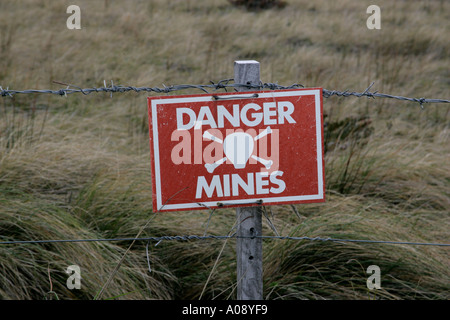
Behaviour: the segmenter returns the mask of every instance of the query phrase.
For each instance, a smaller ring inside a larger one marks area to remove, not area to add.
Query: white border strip
[[[320,114],[320,89],[311,89],[313,90],[277,91],[258,93],[258,98],[296,96],[315,95],[315,101],[316,130],[317,160],[318,193],[314,195],[261,198],[206,202],[200,203],[208,206],[216,206],[219,202],[225,205],[228,203],[237,204],[243,204],[258,200],[263,200],[263,204],[267,204],[294,201],[302,201],[323,199],[323,179],[322,138],[322,126]],[[203,96],[179,98],[170,98],[156,99],[151,101],[152,115],[153,137],[153,143],[155,166],[155,176],[157,203],[157,210],[161,210],[162,206],[161,184],[159,150],[159,143],[157,109],[158,104],[173,104],[182,103],[209,102],[213,100],[213,96]],[[191,203],[169,204],[164,205],[164,209],[168,210],[181,209],[194,209],[202,207],[198,202]]]

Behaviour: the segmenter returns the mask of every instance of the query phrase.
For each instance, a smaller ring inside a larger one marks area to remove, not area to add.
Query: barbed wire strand
[[[444,243],[411,242],[403,241],[368,240],[362,239],[344,239],[325,237],[312,237],[304,236],[300,237],[290,236],[237,236],[235,233],[231,235],[208,235],[204,236],[196,235],[183,235],[167,236],[134,238],[114,238],[76,239],[65,239],[43,240],[21,240],[1,241],[0,245],[19,244],[32,244],[55,243],[93,242],[101,242],[105,241],[109,242],[130,241],[153,241],[157,242],[169,240],[180,241],[203,240],[224,240],[234,238],[248,238],[252,239],[257,238],[265,239],[282,240],[307,241],[338,242],[344,242],[367,243],[375,244],[377,243],[386,244],[409,245],[437,246],[450,247],[450,244]]]
[[[126,241],[133,241],[127,251],[114,269],[118,269],[123,259],[135,241],[147,241],[146,248],[146,255],[149,272],[152,272],[150,262],[148,248],[150,241],[156,241],[158,245],[161,241],[166,240],[186,241],[195,240],[224,240],[232,238],[254,238],[303,241],[344,242],[367,243],[406,245],[416,245],[450,247],[450,244],[440,243],[411,242],[399,241],[370,240],[356,239],[343,239],[316,237],[307,237],[279,236],[276,230],[265,212],[265,216],[277,236],[256,236],[248,237],[236,236],[236,233],[224,236],[206,235],[211,217],[215,210],[210,213],[205,231],[203,236],[193,235],[184,235],[138,238],[139,235],[145,227],[141,229],[137,236],[133,238],[115,238],[109,239],[105,238],[89,239],[67,239],[45,240],[23,240],[1,241],[0,245],[17,244],[69,243],[79,242]],[[212,82],[206,85],[197,85],[187,84],[158,87],[140,87],[115,85],[111,79],[111,86],[107,86],[105,80],[103,87],[95,88],[83,88],[70,84],[54,81],[54,83],[66,86],[66,89],[52,90],[48,89],[40,90],[36,89],[20,90],[10,90],[8,86],[5,90],[0,85],[0,95],[3,97],[12,97],[17,94],[53,94],[67,97],[68,94],[81,93],[84,95],[88,95],[92,93],[110,93],[111,99],[113,93],[138,92],[172,93],[170,92],[192,89],[197,89],[209,94],[207,89],[216,90],[224,89],[227,93],[227,88],[233,88],[244,87],[248,89],[262,90],[266,89],[273,90],[283,90],[288,89],[305,88],[300,84],[295,84],[288,86],[282,86],[275,83],[260,83],[259,85],[239,84],[229,84],[234,79],[225,79],[216,83]],[[412,98],[375,92],[370,92],[374,82],[362,92],[354,92],[322,89],[323,97],[328,98],[333,96],[344,97],[350,97],[387,98],[418,103],[422,109],[425,103],[450,103],[450,100],[444,99]],[[112,275],[102,288],[100,293],[95,297],[98,299],[111,280]],[[150,219],[153,220],[154,216]]]
[[[302,84],[297,83],[287,86],[278,85],[277,83],[265,83],[261,82],[259,85],[251,84],[243,84],[229,83],[234,79],[224,79],[216,83],[212,81],[208,84],[184,84],[167,86],[163,84],[163,87],[142,87],[115,85],[111,80],[111,85],[107,86],[104,80],[104,87],[83,88],[70,84],[55,81],[53,82],[67,87],[57,90],[44,89],[42,90],[35,89],[21,90],[11,90],[8,86],[5,90],[0,85],[0,96],[5,97],[12,97],[17,94],[53,94],[67,97],[68,94],[81,93],[84,95],[88,95],[92,93],[110,93],[112,98],[112,93],[141,92],[169,93],[177,91],[192,89],[198,89],[205,93],[210,93],[208,90],[216,91],[222,89],[227,91],[227,88],[240,88],[244,87],[248,89],[263,90],[283,90],[288,89],[305,88]],[[328,98],[333,96],[344,97],[350,97],[387,98],[418,103],[423,109],[423,105],[427,103],[450,103],[449,99],[423,98],[414,98],[381,93],[377,91],[371,92],[370,90],[374,84],[373,82],[362,92],[356,92],[347,90],[343,91],[335,90],[322,89],[323,97]]]
[[[232,235],[231,233],[236,226],[233,227],[228,234],[224,236],[210,235],[206,235],[211,218],[215,210],[208,206],[199,202],[198,204],[209,209],[210,213],[203,236],[195,235],[181,235],[153,237],[138,237],[142,232],[163,208],[175,196],[189,187],[186,187],[178,191],[167,200],[162,206],[147,222],[139,231],[135,238],[102,238],[80,239],[27,240],[20,240],[0,241],[0,245],[19,244],[33,244],[56,243],[92,242],[106,242],[133,241],[114,270],[118,269],[128,251],[130,250],[132,245],[137,241],[147,241],[146,249],[149,271],[151,272],[148,250],[148,243],[151,241],[156,241],[156,247],[161,241],[168,240],[186,241],[193,240],[205,240],[209,239],[220,240],[226,240],[232,238],[246,238],[253,239],[257,238],[266,239],[291,240],[300,241],[347,242],[381,244],[414,245],[433,246],[450,247],[450,244],[444,243],[413,242],[401,241],[372,240],[362,239],[341,239],[326,237],[312,237],[304,236],[300,237],[288,236],[280,236],[272,223],[268,217],[265,206],[263,206],[264,214],[276,236],[237,236],[235,231]],[[263,200],[257,200],[246,203],[249,204],[262,204]],[[99,295],[99,297],[107,285],[112,276],[111,276],[103,288]],[[226,205],[218,203],[219,207]],[[227,205],[233,205],[233,203],[227,203]]]

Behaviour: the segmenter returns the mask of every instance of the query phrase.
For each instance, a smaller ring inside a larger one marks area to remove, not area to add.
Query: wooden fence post
[[[242,237],[262,236],[262,209],[259,205],[254,207],[244,207],[236,209],[237,223],[237,234],[236,248],[237,260],[237,300],[263,300],[263,286],[262,243],[262,238],[239,238]],[[246,60],[244,61],[235,61],[234,68],[234,82],[238,84],[247,84],[260,85],[260,67],[259,62],[252,60]],[[245,88],[237,88],[238,91],[251,91]]]

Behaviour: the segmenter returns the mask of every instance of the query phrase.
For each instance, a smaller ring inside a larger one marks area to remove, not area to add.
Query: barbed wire
[[[449,243],[410,242],[404,241],[395,241],[360,239],[342,239],[326,237],[315,237],[303,236],[299,237],[291,236],[280,236],[273,225],[270,223],[273,230],[277,235],[273,236],[258,235],[249,237],[237,236],[236,233],[223,236],[211,235],[207,235],[207,231],[211,217],[214,211],[211,211],[203,236],[197,235],[183,235],[152,237],[140,237],[120,238],[63,239],[35,240],[20,240],[0,241],[0,245],[40,244],[61,243],[98,242],[125,242],[132,241],[132,243],[123,257],[124,257],[135,241],[146,241],[146,254],[149,273],[151,270],[148,247],[150,241],[154,241],[158,244],[162,241],[182,241],[205,240],[222,240],[242,238],[274,240],[307,241],[333,242],[340,243],[383,244],[421,246],[427,246],[450,247]],[[224,90],[242,88],[258,90],[280,90],[304,88],[302,84],[295,83],[288,86],[283,86],[276,83],[265,83],[261,82],[257,85],[229,83],[234,79],[224,79],[216,83],[212,81],[208,84],[188,84],[174,85],[159,87],[141,87],[116,85],[112,82],[108,87],[105,80],[103,87],[83,88],[75,85],[53,81],[55,83],[66,87],[58,90],[45,89],[41,90],[37,89],[13,90],[0,86],[0,96],[5,97],[13,97],[18,94],[52,94],[66,97],[71,94],[80,93],[84,95],[88,95],[92,93],[109,93],[112,98],[113,93],[139,92],[156,93],[162,93],[166,94],[177,91],[196,89],[206,93],[211,91]],[[362,92],[356,92],[347,90],[343,91],[322,89],[323,98],[329,98],[333,96],[344,97],[348,97],[387,98],[418,103],[422,109],[425,103],[450,103],[449,99],[419,98],[413,98],[388,94],[380,93],[376,91],[370,92],[375,82],[373,82]],[[108,284],[113,275],[112,274],[102,289],[98,296],[100,297],[103,290]],[[118,269],[123,258],[115,268]],[[270,220],[265,212],[266,219]]]
[[[33,244],[56,243],[92,242],[109,242],[132,241],[152,241],[159,242],[168,240],[177,241],[206,240],[224,240],[234,238],[239,238],[254,239],[259,238],[264,239],[304,241],[340,242],[369,243],[373,244],[380,243],[385,244],[408,245],[435,246],[450,247],[450,244],[442,243],[413,242],[401,241],[370,240],[358,239],[344,239],[325,237],[312,237],[304,236],[300,237],[290,236],[263,236],[265,235],[257,236],[238,236],[235,234],[222,236],[212,235],[182,235],[168,236],[152,237],[130,238],[114,238],[76,239],[66,239],[44,240],[21,240],[1,241],[0,245],[21,244]]]
[[[276,90],[300,88],[305,86],[299,84],[295,84],[288,86],[283,86],[272,83],[261,83],[258,85],[240,84],[230,83],[233,79],[224,79],[216,83],[212,81],[208,84],[184,84],[167,86],[163,84],[163,87],[142,87],[115,85],[111,80],[111,85],[107,86],[104,80],[104,87],[83,88],[74,85],[61,82],[53,81],[54,83],[67,86],[66,88],[56,90],[46,89],[40,90],[36,89],[18,90],[11,90],[8,88],[4,89],[0,85],[0,95],[4,97],[8,96],[12,97],[17,94],[53,94],[63,96],[67,96],[68,94],[79,93],[86,95],[93,93],[111,93],[142,92],[169,93],[176,91],[179,91],[191,89],[197,89],[209,94],[208,89],[216,91],[222,89],[233,88],[244,87],[252,89],[265,89]]]
[[[186,84],[174,85],[159,87],[142,87],[115,85],[112,80],[108,87],[105,80],[103,87],[83,88],[75,85],[54,81],[57,84],[66,86],[66,88],[55,90],[46,89],[42,90],[35,89],[19,90],[12,90],[8,87],[5,89],[0,85],[0,95],[3,97],[12,97],[17,94],[53,94],[62,96],[66,96],[70,94],[79,93],[86,95],[93,93],[110,93],[112,97],[112,93],[141,92],[167,93],[191,89],[197,89],[209,94],[210,90],[214,91],[240,88],[244,87],[248,89],[261,90],[283,90],[288,89],[305,88],[302,84],[295,83],[291,85],[287,86],[280,85],[276,83],[265,83],[261,82],[257,85],[253,84],[242,84],[230,83],[234,79],[225,79],[218,82],[211,81],[210,84]],[[423,105],[427,103],[450,103],[450,99],[422,98],[414,98],[381,93],[377,91],[370,92],[374,82],[362,92],[356,92],[347,90],[343,91],[323,89],[323,97],[328,98],[333,96],[346,97],[350,97],[387,98],[418,103],[423,109]]]
[[[388,98],[419,103],[423,109],[423,104],[428,103],[450,103],[450,100],[444,99],[438,99],[416,98],[412,98],[406,97],[387,94],[381,93],[376,92],[378,91],[371,92],[369,91],[374,84],[373,81],[370,86],[363,92],[353,92],[345,91],[343,92],[334,90],[330,91],[330,90],[323,89],[323,96],[328,98],[334,95],[338,96],[347,97],[351,96],[360,97],[367,96],[365,97],[374,98],[376,97],[381,98]]]

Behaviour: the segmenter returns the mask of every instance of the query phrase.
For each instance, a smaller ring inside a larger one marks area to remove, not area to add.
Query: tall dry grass
[[[368,1],[289,1],[285,8],[250,12],[230,5],[227,0],[201,1],[133,1],[131,5],[116,1],[78,1],[82,14],[82,30],[67,30],[66,25],[68,1],[0,1],[0,85],[4,88],[62,88],[53,80],[83,87],[103,86],[103,81],[140,86],[157,86],[186,83],[205,83],[231,77],[235,59],[255,59],[261,62],[262,81],[343,90],[363,90],[375,80],[374,90],[403,96],[449,98],[449,3],[445,1],[378,1],[382,11],[382,29],[377,31],[366,29]],[[209,211],[152,214],[148,130],[145,93],[106,94],[60,96],[18,95],[0,100],[0,240],[20,240],[134,237],[150,219],[141,236],[227,234],[234,227],[234,209],[219,209],[209,218]],[[326,148],[325,160],[327,203],[295,206],[299,216],[288,206],[271,206],[268,216],[280,235],[448,243],[450,221],[449,113],[447,105],[425,105],[424,111],[416,104],[383,99],[332,98],[324,100]],[[449,299],[450,259],[446,248],[400,245],[268,240],[264,242],[264,298],[274,299]],[[150,273],[146,253],[146,242],[134,244],[102,297],[122,299],[224,299],[236,298],[235,241],[206,241],[164,242],[149,245]],[[129,242],[0,245],[0,297],[4,299],[92,299],[101,290],[129,246]],[[77,263],[82,271],[82,290],[68,290],[66,268]],[[380,265],[382,290],[369,291],[366,286],[368,265]],[[268,221],[264,219],[264,234],[275,234]]]

